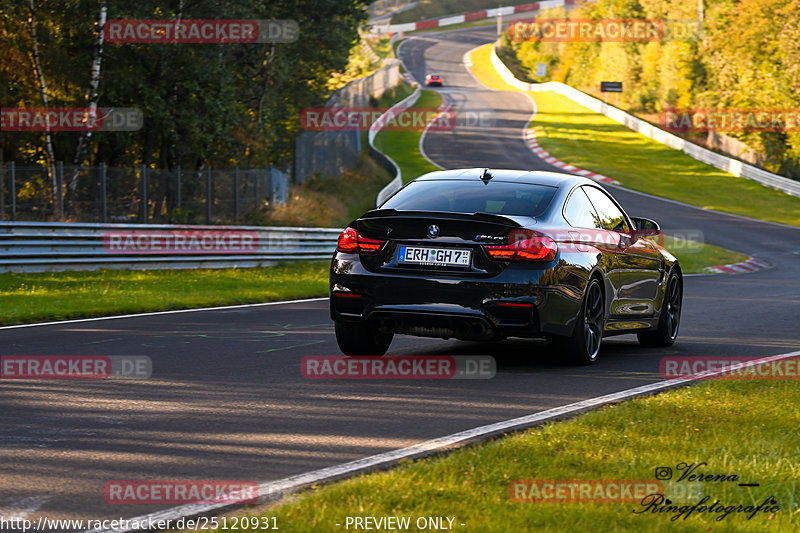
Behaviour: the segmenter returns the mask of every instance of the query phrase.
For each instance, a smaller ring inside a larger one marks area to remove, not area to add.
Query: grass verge
[[[551,92],[528,92],[536,103],[538,111],[533,123],[539,144],[556,157],[570,164],[614,178],[628,188],[701,207],[800,227],[800,198],[765,187],[754,181],[736,177],[698,161],[681,152],[651,140],[558,94]],[[494,70],[489,59],[491,45],[486,45],[472,53],[473,73],[487,86],[500,90],[515,90],[504,82]]]
[[[401,170],[403,182],[405,183],[423,174],[439,169],[424,158],[419,150],[419,141],[423,131],[386,131],[382,130],[376,137],[374,144],[377,149],[385,153],[397,163]],[[420,97],[413,107],[417,109],[424,108],[436,108],[442,103],[442,99],[438,92],[430,90],[423,90]]]
[[[797,531],[799,522],[800,466],[795,457],[800,446],[800,389],[791,381],[714,382],[700,384],[598,409],[578,417],[420,461],[406,462],[391,470],[347,480],[291,497],[282,504],[252,511],[248,515],[275,517],[279,528],[294,532],[343,531],[348,516],[408,516],[413,522],[419,517],[452,517],[455,530],[490,532],[529,531],[605,531],[702,532]],[[737,481],[709,482],[685,481],[664,483],[663,493],[678,505],[693,504],[707,496],[706,506],[718,499],[723,506],[756,506],[772,495],[780,508],[775,512],[758,512],[749,520],[746,513],[698,513],[674,519],[676,512],[633,512],[647,509],[639,500],[627,503],[517,503],[510,501],[509,490],[514,480],[654,480],[657,467],[670,467],[676,479],[681,463],[701,465],[694,473],[736,475]],[[758,483],[759,487],[740,487],[737,483]]]
[[[27,274],[9,273],[0,274],[0,324],[4,325],[111,315],[264,302],[327,296],[329,263],[325,261],[301,261],[267,268],[230,269],[153,270],[149,271],[127,270],[105,270],[86,272],[67,272]]]
[[[746,261],[749,257],[741,253],[702,243],[697,243],[671,237],[664,235],[661,244],[678,259],[684,274],[703,273],[708,266],[726,265]]]
[[[250,225],[320,227],[342,227],[368,210],[374,208],[375,199],[379,191],[391,180],[391,176],[366,153],[362,153],[356,168],[334,178],[314,178],[291,188],[289,199],[285,205],[251,212],[245,216],[244,223]]]
[[[342,227],[368,210],[374,208],[376,195],[392,178],[387,171],[373,160],[364,149],[356,168],[337,177],[320,177],[309,180],[292,188],[290,197],[286,205],[249,212],[244,219],[244,224],[261,225],[291,226]],[[410,95],[414,91],[407,83],[400,83],[385,93],[374,104],[379,108],[388,108]],[[366,147],[369,133],[365,130],[360,132],[362,147]]]
[[[161,270],[143,271],[107,270],[83,272],[33,273],[29,274],[3,273],[0,277],[0,325],[7,325],[45,321],[191,308],[242,304],[326,296],[328,289],[328,261],[301,261],[265,268],[231,269],[193,269],[170,271]],[[692,243],[665,237],[663,244],[680,260],[684,273],[698,273],[708,266],[744,261],[746,256],[708,245]]]
[[[368,131],[363,129],[360,133],[362,152],[358,165],[352,170],[335,177],[320,176],[292,187],[290,197],[285,206],[267,207],[249,212],[244,218],[243,223],[253,225],[342,227],[368,210],[374,208],[377,194],[392,178],[387,171],[373,160],[367,153]],[[387,109],[410,95],[414,90],[408,83],[402,82],[387,91],[377,100],[371,98],[371,105],[377,108]],[[417,158],[424,160],[415,146],[414,152],[404,157],[401,152],[397,152],[399,158],[408,160],[413,167]],[[402,137],[395,138],[392,132],[387,143],[403,142]],[[423,103],[427,105],[439,98],[437,93],[434,98],[428,95]]]

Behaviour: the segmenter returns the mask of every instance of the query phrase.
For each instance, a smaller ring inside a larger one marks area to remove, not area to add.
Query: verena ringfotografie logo
[[[252,481],[232,480],[116,480],[107,482],[104,486],[104,497],[106,502],[110,504],[185,504],[208,503],[234,504],[241,503],[256,503],[259,496],[258,484]]]
[[[687,378],[700,379],[741,380],[797,380],[800,375],[800,357],[773,359],[769,357],[722,357],[718,356],[710,357],[665,357],[660,360],[659,369],[661,377],[667,379]]]
[[[32,356],[14,355],[0,357],[0,379],[117,379],[121,378],[134,379],[148,379],[152,374],[152,360],[146,356]]]
[[[509,497],[512,502],[523,503],[599,503],[622,502],[640,502],[649,495],[658,494],[663,494],[663,487],[660,481],[652,480],[611,480],[607,479],[595,480],[580,479],[550,480],[531,479],[512,481],[509,486]]]
[[[236,254],[259,251],[259,237],[256,231],[177,230],[119,230],[104,232],[104,250],[109,253],[130,254]]]
[[[299,24],[294,20],[242,20],[238,19],[178,20],[157,19],[137,20],[116,19],[107,21],[103,31],[105,40],[114,43],[181,43],[185,44],[222,43],[292,43],[299,39]]]
[[[680,133],[705,132],[800,132],[800,108],[796,109],[700,109],[666,110],[662,112],[659,118],[659,125],[666,130]]]
[[[385,356],[380,358],[335,356],[306,356],[301,361],[301,374],[307,379],[427,379],[492,379],[496,372],[496,362],[493,356]]]
[[[696,19],[594,19],[539,18],[515,21],[509,26],[508,33],[510,40],[518,42],[530,41],[543,42],[661,42],[671,41],[694,42],[701,41],[703,34],[702,22]]]
[[[300,115],[301,127],[306,131],[367,131],[380,120],[381,129],[388,131],[422,131],[430,124],[428,129],[434,131],[448,131],[456,128],[456,112],[450,109],[444,110],[433,108],[332,108],[304,108]]]
[[[134,108],[97,108],[93,110],[89,108],[1,108],[0,113],[0,126],[3,131],[137,131],[142,128],[144,120],[141,110]]]

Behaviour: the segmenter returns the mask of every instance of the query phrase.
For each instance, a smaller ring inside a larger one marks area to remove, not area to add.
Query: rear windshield
[[[381,208],[386,209],[467,213],[482,213],[539,217],[544,214],[557,189],[549,186],[513,182],[491,181],[487,184],[476,180],[430,180],[411,183],[384,203]]]

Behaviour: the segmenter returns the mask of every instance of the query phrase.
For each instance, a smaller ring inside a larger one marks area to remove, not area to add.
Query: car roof
[[[566,187],[571,188],[576,185],[583,184],[592,184],[596,182],[584,177],[565,173],[545,171],[529,170],[488,169],[489,173],[493,176],[491,181],[513,182],[542,185],[556,187]],[[469,168],[467,169],[455,169],[430,172],[419,177],[412,181],[450,180],[461,180],[480,179],[486,168]]]

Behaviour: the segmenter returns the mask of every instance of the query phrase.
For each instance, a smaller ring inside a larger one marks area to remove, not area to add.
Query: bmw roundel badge
[[[433,238],[438,237],[440,230],[438,226],[434,224],[428,227],[428,233],[431,238]]]

